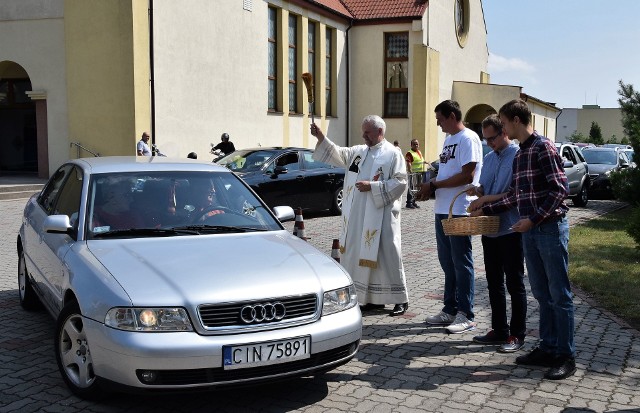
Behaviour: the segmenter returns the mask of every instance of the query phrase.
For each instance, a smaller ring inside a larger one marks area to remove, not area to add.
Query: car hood
[[[595,164],[589,163],[588,165],[588,169],[590,174],[601,174],[605,172],[616,168],[616,166],[615,165],[603,164]]]
[[[322,292],[346,286],[351,282],[345,270],[332,259],[309,244],[283,230],[264,233],[224,234],[193,236],[181,236],[170,238],[151,238],[96,240],[88,241],[88,249],[105,267],[128,294],[134,306],[187,306],[211,303],[261,299]]]

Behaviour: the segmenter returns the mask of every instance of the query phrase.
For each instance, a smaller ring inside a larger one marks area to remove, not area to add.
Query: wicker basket
[[[447,235],[464,236],[490,234],[494,234],[498,232],[500,221],[499,216],[458,217],[456,218],[452,218],[452,212],[455,201],[457,197],[466,192],[466,189],[457,194],[453,199],[450,206],[448,218],[441,221],[443,226],[444,233]]]

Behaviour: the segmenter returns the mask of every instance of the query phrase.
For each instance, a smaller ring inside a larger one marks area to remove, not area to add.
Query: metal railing
[[[75,145],[77,148],[77,158],[80,158],[81,152],[81,150],[83,150],[93,155],[95,156],[93,157],[100,157],[100,154],[92,151],[82,145],[78,142],[71,142],[69,147],[73,147]]]

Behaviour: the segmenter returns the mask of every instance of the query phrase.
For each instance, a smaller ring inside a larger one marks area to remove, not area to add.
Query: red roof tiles
[[[306,0],[310,3],[314,3],[345,16],[359,20],[365,20],[422,17],[427,6],[429,0]]]

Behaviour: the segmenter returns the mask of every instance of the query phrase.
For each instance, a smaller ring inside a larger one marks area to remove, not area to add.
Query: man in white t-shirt
[[[458,102],[446,99],[435,107],[437,124],[447,134],[440,157],[440,163],[437,177],[423,184],[420,191],[416,196],[418,200],[428,200],[433,190],[437,192],[434,207],[438,258],[445,275],[444,292],[444,308],[436,315],[426,318],[427,325],[445,325],[450,333],[456,334],[475,329],[473,308],[474,294],[474,272],[472,252],[471,236],[446,236],[441,221],[448,218],[449,210],[452,200],[461,192],[465,192],[456,198],[453,208],[453,217],[468,216],[467,208],[474,197],[468,196],[464,190],[471,184],[478,185],[482,160],[482,152],[481,141],[475,132],[465,127],[462,121],[462,114]]]
[[[152,156],[151,150],[148,144],[148,143],[150,136],[148,132],[143,132],[141,139],[137,144],[137,155],[140,156]]]

